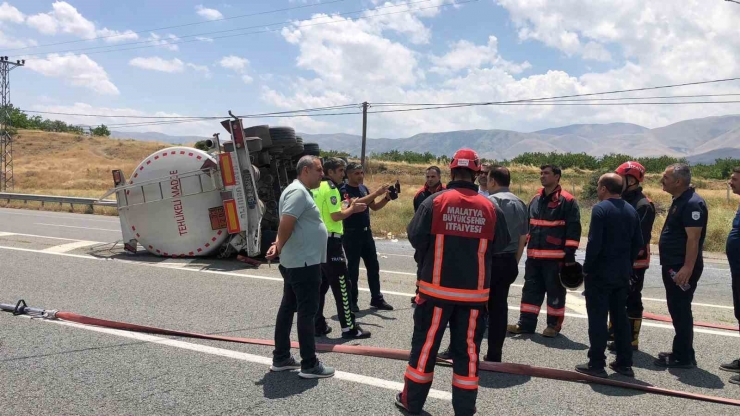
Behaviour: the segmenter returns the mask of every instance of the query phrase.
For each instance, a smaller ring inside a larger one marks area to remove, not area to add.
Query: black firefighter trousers
[[[561,265],[560,260],[549,260],[528,258],[525,263],[525,281],[522,293],[519,324],[525,332],[535,332],[542,302],[547,294],[547,326],[560,332],[565,315],[566,289],[561,285],[559,276]]]
[[[337,311],[337,316],[343,332],[354,329],[355,315],[351,312],[350,305],[351,290],[352,286],[347,276],[347,268],[341,238],[333,237],[329,237],[327,241],[327,262],[321,265],[322,283],[320,289],[320,300],[318,312],[316,316],[315,325],[317,333],[321,333],[323,329],[327,326],[326,320],[323,314],[327,291],[331,288],[335,300]]]
[[[421,298],[414,312],[414,329],[410,357],[404,378],[405,383],[401,398],[402,402],[411,413],[420,413],[431,387],[438,350],[446,327],[449,322],[451,337],[451,346],[450,351],[453,362],[452,403],[456,415],[471,415],[475,413],[475,405],[478,389],[478,368],[480,347],[485,330],[484,316],[486,313],[485,306],[475,307],[437,303]]]

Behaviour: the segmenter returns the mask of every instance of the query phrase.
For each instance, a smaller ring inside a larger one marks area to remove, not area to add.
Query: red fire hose
[[[703,322],[699,322],[695,321],[693,326],[733,331],[740,331],[740,326],[735,326],[725,325]],[[668,316],[659,315],[650,313],[644,312],[642,318],[652,320],[663,322],[672,323],[672,319]]]
[[[740,400],[705,395],[665,389],[657,387],[595,377],[572,371],[508,363],[496,363],[482,361],[479,366],[479,370],[575,382],[586,382],[636,390],[656,394],[736,406],[740,406]],[[0,310],[12,312],[16,315],[25,314],[40,316],[52,319],[58,319],[88,325],[92,325],[114,329],[152,334],[241,343],[268,346],[274,346],[274,342],[269,340],[200,334],[112,321],[89,317],[70,312],[59,312],[27,307],[21,300],[16,306],[0,304]],[[316,344],[316,350],[322,351],[400,360],[408,360],[410,352],[406,350],[372,347],[322,344]],[[292,348],[298,348],[298,342],[291,342]]]

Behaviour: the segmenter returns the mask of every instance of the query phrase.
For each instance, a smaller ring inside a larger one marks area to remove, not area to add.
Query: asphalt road
[[[271,349],[267,347],[127,333],[73,324],[30,319],[0,313],[0,414],[311,414],[339,414],[376,415],[399,414],[392,401],[403,380],[404,362],[328,353],[320,357],[340,372],[335,378],[317,381],[300,380],[295,373],[269,373]],[[281,280],[275,266],[249,269],[239,262],[222,260],[163,259],[145,255],[125,255],[114,243],[121,238],[117,218],[33,211],[0,209],[0,303],[11,303],[23,298],[31,306],[69,311],[101,318],[187,331],[271,339],[281,294]],[[737,414],[737,408],[599,386],[482,372],[478,402],[479,414],[531,415],[652,414]],[[730,374],[718,370],[718,364],[738,357],[740,338],[737,332],[697,329],[694,336],[699,369],[666,371],[653,367],[652,361],[658,352],[669,350],[673,329],[667,324],[644,321],[640,352],[635,355],[636,380],[662,387],[737,399],[740,387],[727,383]],[[383,292],[396,309],[392,312],[364,310],[357,315],[364,328],[373,331],[373,338],[350,344],[409,349],[412,322],[409,298],[414,292],[415,266],[408,243],[377,240]],[[587,360],[588,337],[582,297],[575,291],[567,298],[568,313],[562,335],[552,340],[537,335],[509,337],[504,346],[504,361],[565,369]],[[694,312],[698,320],[734,325],[727,263],[708,264],[695,297]],[[451,369],[439,366],[425,411],[432,415],[450,415]],[[664,292],[657,265],[649,269],[645,292],[647,311],[666,315]],[[338,322],[332,317],[333,332],[318,342],[340,343]],[[511,288],[509,308],[519,309],[520,286]],[[360,308],[368,308],[369,292],[360,291]],[[511,310],[509,321],[514,324],[518,314]],[[331,316],[333,302],[327,299],[327,311]]]

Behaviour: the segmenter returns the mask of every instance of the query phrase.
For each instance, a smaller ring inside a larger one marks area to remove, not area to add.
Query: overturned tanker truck
[[[153,153],[141,162],[127,180],[121,170],[113,170],[114,187],[100,200],[115,194],[123,237],[124,249],[133,254],[142,248],[154,255],[167,257],[230,256],[241,253],[249,257],[263,256],[278,233],[278,202],[281,192],[296,176],[295,166],[299,158],[305,155],[319,156],[319,144],[303,142],[291,127],[272,127],[265,125],[243,128],[242,119],[235,118],[220,122],[232,139],[221,143],[217,134],[205,143],[211,150],[203,151],[189,147],[170,147]]]

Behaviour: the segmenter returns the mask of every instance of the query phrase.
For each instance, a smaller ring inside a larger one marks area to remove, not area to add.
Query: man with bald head
[[[623,180],[618,174],[608,173],[601,176],[598,182],[597,193],[600,202],[593,207],[589,232],[589,237],[583,269],[585,276],[585,292],[589,331],[590,347],[588,352],[589,362],[575,367],[578,372],[600,377],[609,377],[605,371],[606,361],[605,351],[608,337],[607,316],[611,315],[614,327],[616,360],[608,365],[613,371],[633,378],[631,336],[626,307],[630,276],[633,263],[643,245],[643,240],[639,217],[635,209],[621,198]]]

